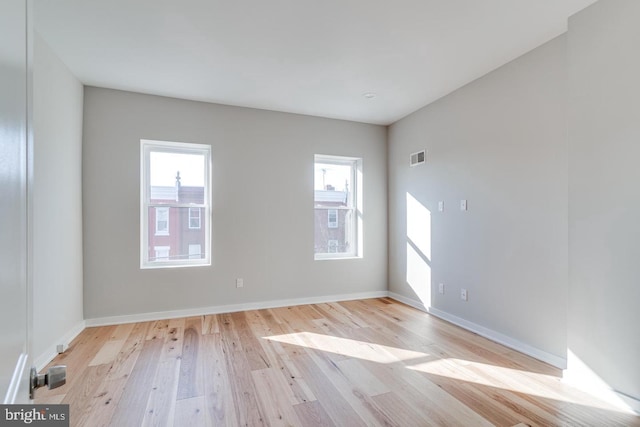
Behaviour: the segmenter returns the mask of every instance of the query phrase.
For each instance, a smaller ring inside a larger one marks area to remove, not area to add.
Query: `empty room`
[[[39,416],[70,426],[640,426],[640,262],[640,25],[640,3],[636,0],[418,0],[381,1],[57,0],[4,0],[0,6],[0,198],[0,292],[2,423],[39,423]]]

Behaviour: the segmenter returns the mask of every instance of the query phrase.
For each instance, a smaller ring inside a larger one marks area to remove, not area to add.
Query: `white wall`
[[[277,300],[382,291],[386,290],[387,268],[386,129],[380,126],[203,103],[89,87],[85,87],[83,168],[85,317],[89,319],[113,316]],[[145,270],[139,269],[139,156],[140,138],[211,144],[213,160],[213,265],[209,267]],[[315,153],[362,157],[364,172],[364,259],[313,261],[313,163]],[[244,288],[236,289],[235,278],[244,278]]]
[[[53,355],[57,344],[68,344],[68,339],[82,327],[83,316],[82,245],[81,155],[82,147],[83,86],[55,55],[43,39],[36,34],[34,42],[33,108],[34,120],[33,247],[33,352],[37,366]]]
[[[640,311],[637,306],[640,301],[640,65],[640,2],[633,0],[602,0],[571,18],[569,29],[569,74],[571,86],[569,133],[569,194],[570,198],[569,227],[570,270],[569,317],[569,349],[578,359],[615,390],[635,399],[632,404],[640,412]],[[570,362],[569,372],[574,368]]]
[[[389,131],[389,253],[389,289],[393,293],[428,306],[436,312],[562,367],[566,356],[567,248],[566,47],[566,38],[561,36],[392,125]],[[410,168],[408,164],[409,154],[424,148],[428,149],[426,165]],[[460,199],[468,199],[468,211],[460,212]],[[460,288],[468,289],[468,302],[460,300]],[[445,295],[438,294],[439,282],[445,283]],[[445,201],[445,212],[438,212],[438,201]]]

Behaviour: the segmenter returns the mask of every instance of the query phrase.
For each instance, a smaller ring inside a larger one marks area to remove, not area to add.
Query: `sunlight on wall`
[[[407,202],[407,237],[421,254],[430,262],[431,258],[431,212],[408,192],[406,196]]]
[[[625,413],[634,413],[633,408],[629,405],[616,393],[611,388],[605,381],[601,378],[569,348],[567,351],[567,368],[563,373],[563,381],[589,393],[618,408]]]
[[[406,281],[426,308],[431,306],[431,212],[408,192],[406,195],[407,234],[406,257],[407,262],[406,269]]]
[[[414,248],[409,241],[407,242],[406,249],[407,253],[406,280],[409,285],[425,307],[431,307],[431,269],[428,263]]]

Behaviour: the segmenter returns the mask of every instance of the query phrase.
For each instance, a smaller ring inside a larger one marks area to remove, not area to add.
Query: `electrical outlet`
[[[440,294],[444,294],[444,285],[443,283],[439,283],[438,287],[439,291]]]
[[[461,300],[466,301],[468,300],[468,296],[467,291],[466,289],[461,289],[460,296]]]
[[[460,203],[460,210],[462,211],[466,211],[467,209],[467,201],[466,199],[462,199]]]
[[[244,285],[243,279],[241,278],[237,278],[236,281],[236,288],[242,288]]]
[[[59,344],[56,346],[56,350],[58,354],[60,354],[64,353],[65,349],[65,348],[64,344]]]
[[[444,201],[439,201],[438,204],[438,211],[440,212],[444,212]]]

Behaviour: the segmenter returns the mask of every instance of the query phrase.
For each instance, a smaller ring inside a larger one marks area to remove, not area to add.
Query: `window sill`
[[[361,256],[350,255],[346,256],[328,256],[324,255],[318,256],[317,254],[314,258],[315,261],[321,261],[342,260],[356,260],[364,258]]]
[[[151,263],[140,265],[140,269],[144,270],[163,269],[169,268],[202,267],[207,267],[211,266],[211,262],[197,263],[190,262],[192,263],[186,262],[188,263]]]

